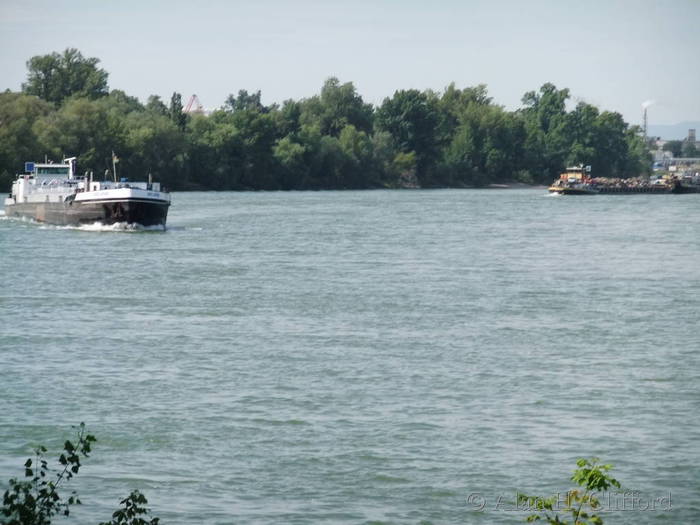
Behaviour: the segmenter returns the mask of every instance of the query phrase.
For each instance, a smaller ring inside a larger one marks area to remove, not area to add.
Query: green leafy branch
[[[91,445],[97,440],[94,436],[86,433],[84,422],[79,424],[77,442],[65,441],[63,449],[58,461],[62,468],[55,472],[50,469],[44,455],[48,450],[43,446],[36,447],[34,460],[28,458],[24,465],[26,480],[10,479],[9,486],[3,497],[2,517],[8,518],[5,525],[22,525],[26,524],[47,525],[51,523],[51,518],[57,514],[70,515],[70,505],[81,503],[75,492],[65,501],[59,494],[58,488],[79,472],[81,466],[80,457],[88,457],[91,450]]]
[[[147,498],[137,490],[133,490],[129,496],[120,502],[123,508],[118,510],[113,513],[111,521],[98,524],[101,525],[159,525],[159,518],[156,517],[150,520],[144,519],[150,516],[150,511],[141,505],[147,504]]]
[[[607,473],[614,467],[610,464],[600,464],[598,458],[582,459],[577,460],[577,468],[570,479],[583,489],[568,490],[562,499],[557,495],[547,498],[518,494],[518,505],[537,511],[526,518],[527,523],[543,519],[551,525],[603,525],[603,520],[597,513],[601,507],[597,494],[609,491],[611,487],[620,488],[620,483]],[[556,511],[561,511],[566,514],[570,514],[573,521],[560,518]]]
[[[9,488],[5,491],[0,512],[0,524],[5,525],[50,525],[53,517],[59,515],[70,516],[70,506],[82,504],[74,490],[66,500],[60,495],[59,490],[62,486],[79,473],[81,466],[81,458],[89,457],[92,445],[97,439],[86,431],[84,422],[79,424],[76,442],[66,440],[58,460],[59,467],[55,470],[50,468],[45,456],[47,450],[43,445],[34,449],[35,457],[27,459],[24,465],[26,479],[20,480],[13,478],[9,480]],[[99,525],[159,525],[159,518],[148,519],[151,512],[144,506],[147,502],[146,497],[138,491],[133,491],[129,496],[120,502],[123,507],[113,513],[111,521]]]

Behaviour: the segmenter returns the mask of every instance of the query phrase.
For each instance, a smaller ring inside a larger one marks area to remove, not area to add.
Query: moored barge
[[[640,178],[632,178],[626,179],[620,178],[590,177],[591,166],[568,167],[548,189],[550,193],[566,195],[620,194],[671,194],[700,193],[700,179],[691,177],[666,176],[651,180]]]

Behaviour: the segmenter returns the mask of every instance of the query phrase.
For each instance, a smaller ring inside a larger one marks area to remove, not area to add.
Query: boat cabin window
[[[54,167],[37,167],[37,174],[42,175],[46,174],[47,175],[69,175],[69,167],[64,167],[56,166]]]

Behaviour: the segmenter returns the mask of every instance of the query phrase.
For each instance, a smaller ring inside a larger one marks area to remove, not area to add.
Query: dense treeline
[[[550,83],[524,95],[522,108],[510,113],[492,101],[484,85],[459,89],[453,83],[442,92],[399,90],[376,107],[364,102],[352,84],[329,78],[317,96],[267,106],[261,103],[261,93],[242,90],[228,97],[224,106],[210,114],[183,113],[182,96],[176,92],[167,103],[152,95],[145,104],[120,90],[108,91],[108,74],[98,67],[99,59],[83,57],[76,49],[29,59],[28,76],[21,92],[0,93],[0,183],[5,189],[25,160],[58,159],[63,155],[78,156],[79,170],[92,170],[97,177],[110,168],[112,150],[121,157],[120,174],[142,179],[149,173],[172,189],[263,190],[366,188],[417,186],[426,187],[453,187],[478,186],[515,180],[528,183],[548,183],[568,164],[592,164],[596,176],[636,176],[648,169],[649,158],[637,127],[629,127],[619,113],[603,111],[583,102],[567,112],[568,89],[558,89]]]

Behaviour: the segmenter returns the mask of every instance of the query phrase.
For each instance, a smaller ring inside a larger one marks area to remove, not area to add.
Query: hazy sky
[[[548,82],[571,90],[574,101],[583,100],[609,110],[620,111],[629,123],[641,123],[641,104],[649,99],[657,101],[649,110],[650,124],[667,124],[700,119],[700,0],[487,0],[439,1],[388,0],[204,1],[146,0],[0,0],[0,89],[18,90],[26,77],[26,62],[31,56],[76,47],[86,56],[99,58],[109,74],[109,88],[123,90],[145,101],[149,94],[159,94],[167,101],[174,90],[182,93],[184,102],[195,92],[207,108],[221,107],[227,95],[240,89],[261,90],[264,104],[308,97],[318,93],[325,79],[334,75],[344,82],[351,81],[366,101],[377,104],[398,89],[429,88],[440,91],[453,80],[459,88],[484,83],[495,101],[509,109],[518,108],[523,94]]]

